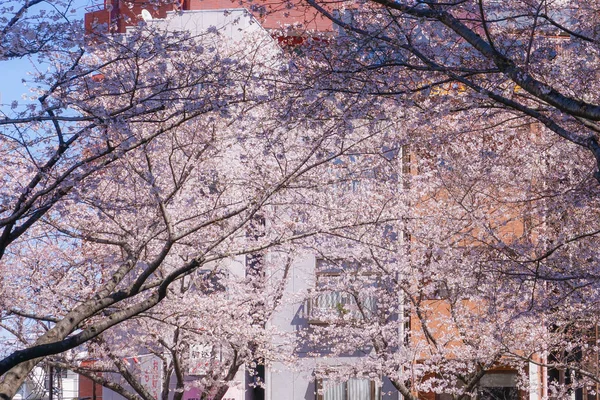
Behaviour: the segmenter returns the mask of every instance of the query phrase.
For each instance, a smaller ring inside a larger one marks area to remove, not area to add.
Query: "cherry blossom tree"
[[[313,305],[326,293],[341,292],[348,300],[316,317],[326,319],[301,336],[303,347],[325,342],[336,346],[312,354],[362,354],[360,361],[335,372],[322,367],[327,376],[386,378],[408,399],[418,391],[470,396],[490,369],[507,366],[519,372],[521,388],[530,365],[573,371],[571,382],[558,382],[550,388],[559,394],[598,382],[597,366],[589,362],[598,345],[586,332],[598,324],[597,167],[600,154],[596,138],[596,17],[588,1],[569,8],[559,2],[452,2],[372,1],[338,8],[310,0],[309,4],[336,23],[336,33],[308,39],[299,50],[285,55],[261,41],[233,45],[212,32],[196,37],[133,28],[130,42],[97,35],[92,54],[81,44],[46,41],[43,30],[25,35],[34,45],[3,52],[5,58],[28,54],[48,54],[51,70],[36,75],[38,106],[14,104],[14,114],[0,120],[6,131],[1,141],[6,168],[2,184],[4,210],[0,240],[2,325],[16,340],[0,363],[0,396],[9,399],[38,360],[87,344],[108,360],[102,367],[127,375],[126,365],[116,365],[134,349],[115,345],[129,326],[162,333],[136,336],[136,346],[160,353],[150,342],[162,340],[174,372],[187,361],[186,346],[196,339],[240,350],[200,386],[222,394],[234,368],[257,358],[273,359],[264,323],[277,307],[278,291],[254,301],[186,288],[240,257],[310,248],[336,272],[318,281],[314,292],[305,294]],[[260,340],[222,329],[227,320],[216,318],[219,307],[228,307],[257,331]],[[250,277],[236,293],[242,297],[267,284],[261,276]],[[14,42],[22,13],[9,20],[2,40]],[[187,292],[207,307],[191,320]]]
[[[394,198],[401,204],[388,209],[380,216],[389,223],[352,237],[354,245],[315,248],[318,259],[314,291],[307,293],[306,316],[310,324],[301,336],[298,351],[322,358],[316,376],[334,382],[344,381],[353,376],[378,381],[388,379],[405,398],[419,398],[417,393],[443,393],[464,399],[485,388],[486,377],[502,371],[515,371],[515,387],[525,390],[540,390],[542,368],[548,368],[551,383],[548,394],[559,397],[574,390],[593,390],[598,381],[596,357],[598,347],[595,329],[597,322],[598,279],[595,229],[595,192],[581,184],[581,153],[575,158],[571,148],[547,132],[502,132],[512,138],[503,142],[485,143],[492,126],[480,132],[469,132],[474,144],[452,139],[441,145],[444,153],[425,157],[427,147],[419,148],[420,158],[411,162],[420,172],[405,180],[407,184]],[[565,168],[580,172],[555,183],[543,181],[547,169],[562,168],[551,160],[565,160],[568,153],[573,158]],[[536,156],[540,167],[524,173],[520,169]],[[561,208],[574,206],[567,199],[578,203],[575,212],[558,212]],[[538,375],[530,382],[530,371],[538,370]],[[567,379],[553,379],[554,375],[566,374]],[[332,367],[333,356],[339,364]]]
[[[55,1],[50,8],[44,0],[33,0],[31,1],[21,1],[5,3],[1,6],[0,26],[2,27],[0,35],[0,59],[4,60],[33,55],[38,55],[42,57],[50,56],[57,51],[67,51],[77,45],[82,36],[82,25],[74,20],[73,15],[77,11],[71,1]]]
[[[334,22],[342,33],[332,52],[323,50],[322,55],[329,67],[328,79],[332,88],[343,82],[339,88],[357,95],[375,95],[397,100],[402,103],[419,103],[422,95],[437,94],[428,106],[435,115],[466,107],[475,110],[503,110],[531,121],[536,121],[560,137],[588,151],[592,161],[598,163],[597,126],[595,87],[597,72],[595,59],[597,40],[595,7],[589,2],[544,1],[516,1],[502,2],[478,0],[470,1],[369,1],[358,4],[341,4],[336,8],[327,2],[306,1]],[[464,100],[453,106],[458,96]]]
[[[577,389],[595,387],[598,381],[597,364],[593,361],[599,345],[596,338],[598,281],[597,243],[598,151],[596,118],[597,44],[594,7],[588,2],[462,1],[370,1],[358,3],[307,2],[336,24],[335,32],[307,38],[294,61],[312,83],[306,86],[336,94],[339,101],[355,109],[355,117],[395,115],[401,128],[389,134],[389,144],[410,146],[412,166],[387,175],[409,175],[410,184],[394,197],[402,206],[390,214],[394,232],[405,233],[404,239],[387,243],[384,231],[358,237],[355,252],[324,253],[321,257],[350,271],[321,284],[319,291],[307,295],[311,303],[332,292],[346,293],[348,305],[329,315],[330,320],[307,331],[307,343],[340,343],[338,348],[314,351],[319,355],[365,353],[360,366],[355,363],[340,371],[327,371],[327,375],[346,378],[353,375],[389,378],[403,395],[411,399],[418,392],[448,393],[463,397],[475,392],[485,374],[503,366],[520,372],[519,382],[526,387],[525,372],[537,365],[570,377],[549,385],[556,397]],[[398,334],[409,321],[413,334],[406,340]],[[367,310],[373,297],[385,305],[374,312]]]
[[[0,251],[2,258],[2,332],[15,338],[3,347],[1,397],[11,398],[33,366],[45,356],[66,351],[88,341],[113,326],[156,305],[167,296],[169,285],[212,261],[256,251],[289,239],[293,234],[277,237],[262,245],[233,245],[238,235],[251,225],[255,214],[297,174],[312,169],[297,159],[288,165],[283,157],[278,165],[279,178],[264,176],[256,182],[242,172],[258,163],[257,170],[271,170],[259,162],[278,142],[268,144],[268,126],[257,128],[259,111],[246,126],[240,123],[231,131],[237,117],[241,120],[268,97],[269,85],[256,88],[261,76],[280,67],[273,62],[273,45],[269,38],[230,46],[215,30],[192,37],[191,33],[172,33],[144,28],[132,29],[126,41],[119,37],[83,36],[78,21],[67,20],[69,4],[57,4],[53,12],[41,9],[38,15],[32,14],[38,2],[26,2],[20,9],[6,9],[3,36],[3,59],[36,53],[49,68],[34,75],[32,97],[40,104],[12,102],[12,112],[0,120],[3,127],[2,148],[5,170],[2,180],[3,215]],[[170,218],[167,204],[185,191],[177,206],[190,211]],[[243,142],[258,141],[264,154],[243,153]],[[197,246],[189,237],[201,234],[205,236]],[[180,245],[193,252],[171,253]],[[153,176],[157,167],[161,171],[157,182]],[[60,17],[66,25],[51,22]],[[148,190],[134,192],[140,184]],[[197,168],[204,160],[206,169]],[[245,129],[255,129],[246,136]]]
[[[54,365],[74,370],[129,399],[155,399],[159,392],[162,399],[174,398],[181,399],[185,391],[196,390],[201,398],[220,399],[225,395],[230,386],[243,386],[246,382],[236,382],[244,373],[255,374],[256,364],[292,356],[292,351],[274,340],[281,333],[272,327],[267,328],[266,322],[282,300],[283,288],[287,281],[293,259],[280,252],[261,259],[261,269],[267,269],[272,273],[259,276],[244,273],[245,263],[240,260],[223,262],[211,269],[199,271],[184,278],[170,289],[170,293],[163,302],[146,314],[142,314],[123,323],[116,329],[106,333],[89,343],[87,357],[95,362],[82,364],[64,355],[52,358]],[[142,370],[143,358],[160,359],[162,379],[156,383],[158,390],[150,391]],[[175,391],[169,389],[175,380]]]
[[[74,349],[135,316],[149,317],[160,302],[178,294],[171,289],[202,268],[216,274],[216,263],[266,251],[289,251],[288,244],[328,232],[341,232],[375,222],[385,199],[362,199],[344,208],[336,196],[338,175],[329,173],[331,164],[343,155],[380,147],[384,130],[348,130],[341,111],[326,96],[301,119],[293,109],[302,98],[278,102],[278,85],[283,85],[289,70],[282,64],[271,39],[249,37],[247,42],[232,43],[210,31],[198,37],[149,31],[143,28],[130,32],[131,44],[111,41],[96,43],[93,55],[82,54],[75,62],[77,68],[64,72],[65,85],[56,87],[42,102],[52,104],[54,116],[67,103],[78,115],[63,111],[56,117],[6,118],[5,124],[32,124],[31,140],[41,135],[47,121],[49,142],[58,141],[59,153],[54,152],[53,164],[41,171],[30,166],[24,152],[34,161],[46,142],[40,139],[22,144],[7,141],[16,166],[34,175],[31,186],[17,203],[27,202],[36,210],[32,215],[19,211],[28,221],[10,226],[19,233],[10,236],[3,260],[2,328],[14,336],[15,344],[0,362],[2,397],[11,398],[28,372],[42,358]],[[271,299],[253,307],[238,301],[253,326],[264,328],[269,308],[278,301]],[[251,358],[261,358],[262,343],[237,337],[246,346],[228,368],[233,372]],[[224,393],[226,376],[216,375],[209,384],[221,397]],[[92,80],[88,60],[102,64],[101,79]],[[264,285],[260,276],[250,277],[249,287]],[[52,185],[36,193],[38,182]],[[186,307],[185,302],[174,300],[168,304]],[[164,339],[167,346],[174,346],[174,339]],[[23,178],[8,181],[19,186]],[[85,65],[85,73],[72,72]]]
[[[438,393],[465,398],[485,389],[486,380],[499,371],[514,371],[517,389],[540,391],[542,368],[547,368],[550,383],[548,394],[559,397],[576,390],[594,391],[598,381],[596,357],[598,349],[597,326],[598,272],[597,247],[597,189],[590,190],[584,152],[578,152],[551,134],[517,121],[511,126],[493,127],[486,115],[482,128],[463,127],[469,132],[469,143],[462,136],[448,137],[435,149],[413,142],[414,156],[410,168],[390,163],[398,175],[413,168],[414,175],[404,176],[404,185],[394,198],[401,204],[388,209],[389,227],[355,236],[353,247],[332,246],[319,255],[322,264],[317,263],[315,291],[307,294],[307,318],[310,324],[302,337],[298,352],[323,357],[317,377],[336,382],[353,376],[378,381],[386,378],[406,398],[418,398],[417,393]],[[439,132],[453,133],[440,123]],[[531,383],[529,371],[538,371]],[[547,181],[548,176],[561,176],[555,181]],[[332,366],[332,356],[340,365]]]

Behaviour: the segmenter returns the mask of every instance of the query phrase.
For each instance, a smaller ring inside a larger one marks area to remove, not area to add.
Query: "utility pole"
[[[48,399],[50,400],[54,400],[53,396],[54,380],[54,370],[53,366],[49,366],[48,368],[49,378],[49,395]]]

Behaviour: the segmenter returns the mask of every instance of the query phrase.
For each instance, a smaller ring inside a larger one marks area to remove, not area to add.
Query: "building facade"
[[[124,34],[129,27],[140,23],[160,25],[171,31],[182,30],[197,32],[215,27],[235,40],[251,32],[263,31],[281,43],[294,45],[302,42],[301,35],[307,30],[334,32],[332,23],[313,11],[278,9],[266,2],[254,2],[249,12],[228,0],[186,0],[173,4],[162,4],[154,6],[148,2],[130,2],[119,0],[106,0],[104,4],[89,12],[85,17],[86,29],[90,32],[96,29]],[[336,370],[359,364],[374,351],[374,346],[328,355],[326,347],[338,344],[328,340],[321,349],[313,343],[303,342],[296,348],[297,361],[294,367],[281,363],[256,366],[252,375],[242,368],[224,398],[230,400],[400,400],[403,396],[388,378],[382,375],[370,376],[357,371],[341,380],[336,375]],[[350,265],[333,266],[331,260],[308,253],[295,259],[283,297],[298,300],[285,303],[269,321],[271,326],[291,337],[302,332],[318,331],[335,324],[350,324],[354,321],[372,317],[377,313],[378,297],[367,294],[376,291],[380,276],[375,273],[359,273],[366,295],[355,295],[341,289],[336,280],[345,274],[344,268],[360,270],[360,266]],[[547,396],[548,370],[530,361],[527,370],[528,390],[521,389],[518,382],[524,379],[515,369],[498,362],[480,379],[475,391],[479,400],[540,400]],[[417,315],[412,311],[396,307],[395,315],[397,330],[395,345],[398,352],[404,346],[418,348],[426,339]],[[433,296],[425,302],[434,313],[433,319],[446,320],[448,311],[444,298]],[[453,398],[451,393],[437,393],[433,391],[412,392],[421,399],[434,400],[448,400]],[[200,399],[197,389],[192,388],[184,392],[183,400]],[[103,388],[102,397],[109,400],[122,398],[115,393]],[[417,353],[414,363],[417,367],[428,356]],[[249,257],[245,260],[246,270],[256,267]],[[196,377],[203,375],[201,369],[189,372]],[[298,32],[298,40],[285,39]],[[398,294],[398,305],[403,303],[402,295]],[[206,356],[206,363],[210,362],[210,350]]]

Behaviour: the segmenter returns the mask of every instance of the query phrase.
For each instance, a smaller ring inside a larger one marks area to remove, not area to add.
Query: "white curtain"
[[[342,383],[334,384],[331,382],[323,381],[323,400],[379,400],[379,389],[376,388],[375,399],[371,398],[371,382],[369,379],[357,378],[351,378],[347,381]]]
[[[348,396],[348,400],[371,400],[371,385],[368,379],[353,378],[347,381]]]
[[[343,383],[334,384],[331,382],[323,381],[323,400],[346,400],[345,395],[345,388]]]

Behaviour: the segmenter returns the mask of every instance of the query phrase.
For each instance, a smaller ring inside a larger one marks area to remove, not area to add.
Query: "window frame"
[[[352,377],[347,380],[337,384],[339,385],[343,385],[344,391],[343,399],[339,400],[355,400],[348,397],[348,381],[354,379],[369,380],[370,389],[369,400],[381,400],[382,396],[382,392],[380,387],[378,387],[375,381],[367,378]],[[328,378],[317,378],[315,381],[315,400],[326,400],[324,390],[325,389],[324,382]]]
[[[339,290],[328,290],[322,280],[343,277],[345,271],[355,269],[357,274],[364,276],[374,277],[370,284],[380,286],[379,277],[381,275],[373,272],[359,272],[360,262],[351,262],[347,263],[348,269],[344,266],[345,260],[330,260],[317,258],[315,268],[315,290],[310,298],[307,299],[306,306],[306,315],[309,324],[327,324],[335,322],[345,321],[362,320],[366,318],[372,318],[377,315],[377,300],[376,296],[368,296],[364,298],[357,298],[357,295],[349,291]],[[321,299],[327,296],[334,296],[339,296],[340,301],[334,307],[317,307],[316,303]],[[331,313],[324,312],[325,315],[316,315],[316,309],[324,309],[331,310]],[[343,308],[346,304],[358,309],[355,310]],[[349,318],[344,318],[345,314],[350,314]]]

